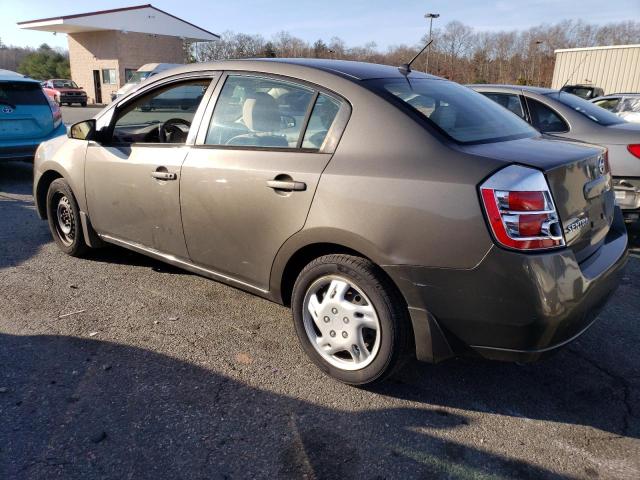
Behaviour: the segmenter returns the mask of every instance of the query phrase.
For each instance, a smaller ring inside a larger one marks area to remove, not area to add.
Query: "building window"
[[[129,81],[134,74],[136,73],[137,69],[125,68],[125,83],[129,82]]]
[[[102,69],[102,83],[105,84],[116,84],[116,69]]]

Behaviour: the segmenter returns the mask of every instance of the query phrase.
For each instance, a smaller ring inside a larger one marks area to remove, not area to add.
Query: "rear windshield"
[[[535,136],[539,134],[529,124],[491,100],[476,92],[453,82],[436,79],[410,79],[377,79],[368,82],[375,91],[395,101],[399,100],[417,112],[432,125],[456,141],[462,143],[487,143]]]
[[[33,82],[4,82],[0,81],[0,104],[3,105],[13,106],[22,105],[48,105],[46,98],[42,91],[40,84]]]
[[[596,105],[573,94],[565,92],[553,92],[545,94],[545,95],[556,100],[578,112],[594,122],[605,126],[624,123],[622,119],[616,115]]]
[[[592,95],[593,91],[591,88],[583,87],[563,87],[562,91],[576,95],[582,98],[589,99]]]

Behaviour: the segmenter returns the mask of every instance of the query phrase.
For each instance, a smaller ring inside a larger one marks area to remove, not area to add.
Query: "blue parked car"
[[[42,142],[58,136],[66,134],[66,128],[62,122],[61,112],[58,106],[45,95],[39,82],[12,71],[0,70],[0,160],[32,160],[38,145]]]

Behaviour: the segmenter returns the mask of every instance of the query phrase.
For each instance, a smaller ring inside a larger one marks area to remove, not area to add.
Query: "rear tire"
[[[84,240],[80,216],[80,211],[76,200],[67,182],[64,179],[60,178],[53,181],[50,185],[47,194],[46,205],[49,228],[55,242],[61,250],[71,256],[80,257],[87,253],[89,249]]]
[[[304,351],[322,371],[340,381],[352,385],[367,385],[382,381],[397,370],[408,356],[411,338],[410,321],[405,303],[397,289],[381,270],[369,260],[352,255],[336,254],[319,257],[307,265],[300,273],[295,283],[292,295],[292,308],[295,329]]]

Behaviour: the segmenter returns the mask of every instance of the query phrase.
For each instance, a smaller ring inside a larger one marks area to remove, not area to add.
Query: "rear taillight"
[[[60,125],[62,121],[62,117],[61,110],[58,104],[48,96],[46,96],[46,98],[49,104],[53,117],[54,128],[56,128]]]
[[[640,158],[640,144],[632,144],[627,146],[628,151],[633,155],[638,158]]]
[[[499,171],[480,186],[480,193],[491,231],[498,244],[505,247],[518,250],[534,250],[560,247],[565,245],[561,224],[545,177],[540,171],[517,165],[512,165]]]

